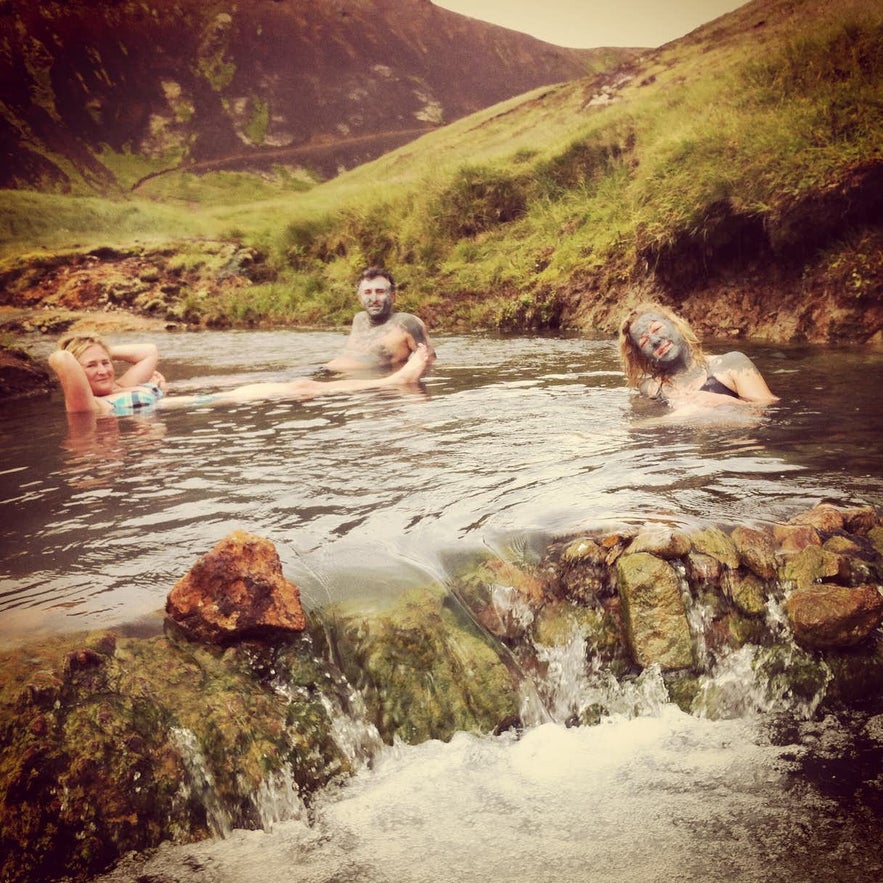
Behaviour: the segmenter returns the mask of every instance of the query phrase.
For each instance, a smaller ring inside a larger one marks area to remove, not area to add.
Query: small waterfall
[[[376,727],[370,720],[363,696],[356,690],[350,687],[347,695],[346,710],[325,694],[321,698],[332,725],[332,736],[335,742],[355,768],[371,760],[384,746],[382,738]]]
[[[536,685],[538,693],[543,696],[552,721],[569,724],[596,723],[603,716],[617,716],[630,719],[641,716],[655,716],[670,699],[658,666],[650,666],[635,678],[617,679],[590,650],[586,637],[575,626],[568,639],[561,645],[537,645],[536,650],[538,660],[544,663],[545,672]]]
[[[226,837],[232,831],[232,820],[218,799],[214,778],[208,766],[195,734],[190,729],[182,727],[173,727],[170,732],[171,738],[179,753],[189,778],[188,788],[190,797],[205,810],[207,822],[215,837]]]
[[[267,831],[271,830],[274,824],[303,817],[305,813],[305,807],[294,785],[295,780],[294,771],[290,765],[286,765],[277,770],[262,782],[253,798],[254,804],[260,827]]]
[[[491,601],[501,621],[511,627],[515,627],[519,631],[524,631],[530,627],[534,619],[534,614],[529,604],[513,586],[497,583],[491,587]]]
[[[719,719],[750,717],[768,713],[785,713],[804,720],[810,719],[823,699],[832,674],[824,664],[813,660],[793,643],[762,647],[748,644],[721,657],[709,672],[700,679],[700,687],[691,711],[698,716]]]

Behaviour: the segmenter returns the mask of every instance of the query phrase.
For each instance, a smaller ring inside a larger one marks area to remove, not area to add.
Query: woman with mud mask
[[[713,407],[736,402],[765,404],[777,401],[778,397],[771,392],[759,370],[745,354],[735,351],[715,356],[707,356],[688,323],[666,307],[653,303],[642,303],[630,311],[621,323],[619,337],[620,353],[628,385],[637,389],[645,396],[662,401],[674,408],[692,407]]]

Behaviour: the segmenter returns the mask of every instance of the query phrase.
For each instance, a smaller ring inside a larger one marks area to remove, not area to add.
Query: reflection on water
[[[439,360],[422,394],[376,391],[304,402],[259,403],[226,408],[164,411],[148,417],[69,422],[57,397],[0,411],[3,579],[0,585],[0,633],[21,635],[39,627],[107,626],[141,617],[163,607],[167,592],[194,561],[231,530],[242,527],[275,542],[287,576],[300,585],[307,605],[356,595],[388,593],[424,580],[442,580],[464,557],[489,548],[504,555],[536,548],[549,536],[621,522],[754,522],[788,517],[822,497],[883,501],[882,417],[875,397],[883,369],[880,353],[762,346],[749,350],[782,400],[751,424],[652,425],[660,406],[636,399],[624,388],[613,342],[564,338],[439,337]],[[233,332],[157,336],[165,373],[184,391],[222,387],[249,377],[268,380],[310,375],[340,346],[343,336],[329,333]]]

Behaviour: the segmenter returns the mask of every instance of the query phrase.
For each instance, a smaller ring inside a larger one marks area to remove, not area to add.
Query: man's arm
[[[409,348],[413,353],[419,344],[425,344],[429,356],[428,364],[432,364],[436,357],[435,349],[431,342],[424,323],[417,317],[411,314],[400,314],[400,323],[403,328],[408,334],[408,340]]]

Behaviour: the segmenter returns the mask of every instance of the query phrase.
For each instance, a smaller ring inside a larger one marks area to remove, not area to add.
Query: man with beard
[[[350,334],[341,355],[326,364],[326,370],[341,373],[387,373],[401,368],[420,344],[424,344],[429,353],[429,363],[435,359],[435,353],[422,321],[412,314],[395,312],[394,307],[396,288],[392,274],[383,267],[371,266],[360,275],[357,294],[363,309],[354,317]]]

